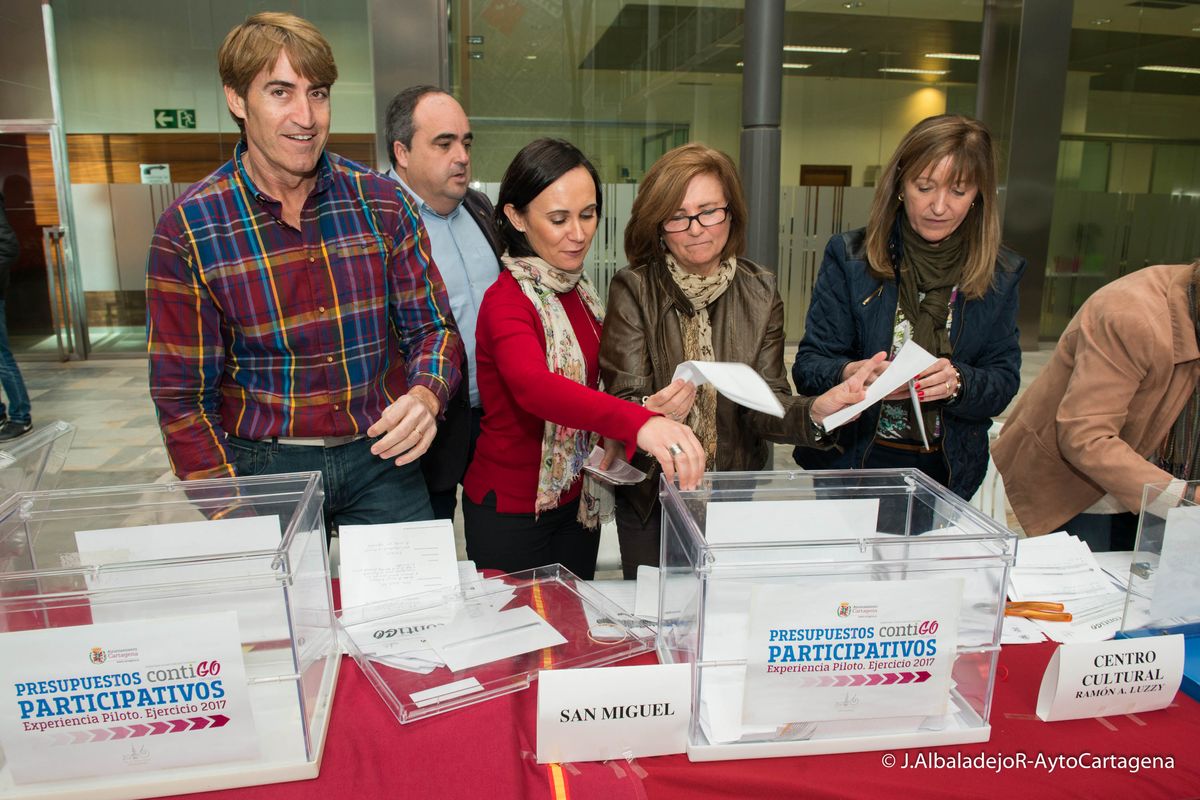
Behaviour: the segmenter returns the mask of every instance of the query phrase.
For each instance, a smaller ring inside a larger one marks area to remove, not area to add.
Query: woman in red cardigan
[[[523,148],[505,172],[496,206],[496,223],[506,248],[501,275],[484,296],[477,323],[477,379],[485,412],[476,448],[464,482],[464,527],[468,556],[480,567],[512,572],[559,562],[581,578],[593,578],[599,541],[602,491],[594,494],[582,487],[581,470],[597,435],[622,443],[629,458],[638,447],[657,458],[668,480],[677,478],[685,490],[697,486],[704,467],[703,449],[688,427],[598,390],[598,354],[604,309],[582,268],[601,214],[600,178],[580,150],[562,140],[540,139]]]

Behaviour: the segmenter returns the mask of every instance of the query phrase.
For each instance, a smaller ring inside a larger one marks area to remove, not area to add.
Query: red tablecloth
[[[1142,715],[1044,724],[1034,716],[1037,688],[1054,646],[1049,644],[1003,648],[991,715],[992,735],[990,743],[903,751],[701,763],[690,763],[684,755],[648,758],[629,764],[537,765],[534,758],[536,687],[451,713],[402,726],[391,716],[353,661],[344,660],[336,692],[321,773],[316,780],[201,794],[213,800],[427,798],[487,798],[571,798],[636,799],[728,797],[882,798],[897,797],[992,798],[1123,797],[1132,799],[1200,797],[1200,704],[1181,694],[1169,709]],[[1094,768],[1092,759],[1110,756],[1167,756],[1175,762],[1171,768]],[[932,758],[968,759],[983,754],[1014,759],[1025,753],[1025,767],[929,765]],[[1037,754],[1083,759],[1084,764],[1036,765]],[[652,663],[653,656],[644,656],[625,663]]]

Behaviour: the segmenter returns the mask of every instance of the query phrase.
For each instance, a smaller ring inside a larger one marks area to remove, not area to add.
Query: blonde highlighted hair
[[[317,85],[332,86],[339,75],[329,43],[311,22],[291,14],[279,12],[262,12],[251,16],[227,34],[218,52],[218,67],[222,84],[232,89],[238,96],[245,98],[254,79],[260,72],[274,65],[281,51],[286,53],[293,69],[300,75]],[[231,112],[231,116],[244,131],[244,121]]]
[[[1000,229],[996,200],[997,184],[995,156],[990,133],[980,121],[959,115],[941,115],[923,119],[905,135],[885,169],[874,195],[866,230],[866,250],[871,273],[881,280],[891,280],[895,277],[889,246],[897,213],[901,212],[903,187],[949,157],[951,185],[962,184],[977,187],[977,196],[960,226],[966,237],[966,260],[958,286],[967,299],[978,299],[986,293],[992,284],[1000,242]]]
[[[699,143],[690,143],[670,150],[656,161],[644,177],[632,207],[630,220],[625,230],[624,247],[629,265],[665,264],[666,249],[662,241],[662,225],[679,210],[691,179],[701,174],[711,174],[721,183],[728,207],[729,237],[721,256],[722,261],[745,251],[747,211],[740,177],[731,159],[725,153]]]

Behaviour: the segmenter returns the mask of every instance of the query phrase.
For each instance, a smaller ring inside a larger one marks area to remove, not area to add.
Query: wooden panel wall
[[[201,180],[230,158],[237,140],[237,135],[209,133],[203,134],[164,133],[160,134],[73,134],[67,136],[71,183],[140,183],[139,165],[143,163],[169,163],[173,182],[191,183]],[[327,149],[359,163],[370,164],[374,157],[374,134],[335,134],[330,136]]]

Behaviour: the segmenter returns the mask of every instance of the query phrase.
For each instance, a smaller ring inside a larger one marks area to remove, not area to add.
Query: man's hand
[[[414,386],[404,395],[385,409],[380,419],[368,429],[367,436],[382,437],[372,445],[371,452],[381,458],[395,458],[395,466],[402,466],[415,460],[427,451],[436,434],[437,426],[436,418],[441,406],[435,394],[424,386]]]

